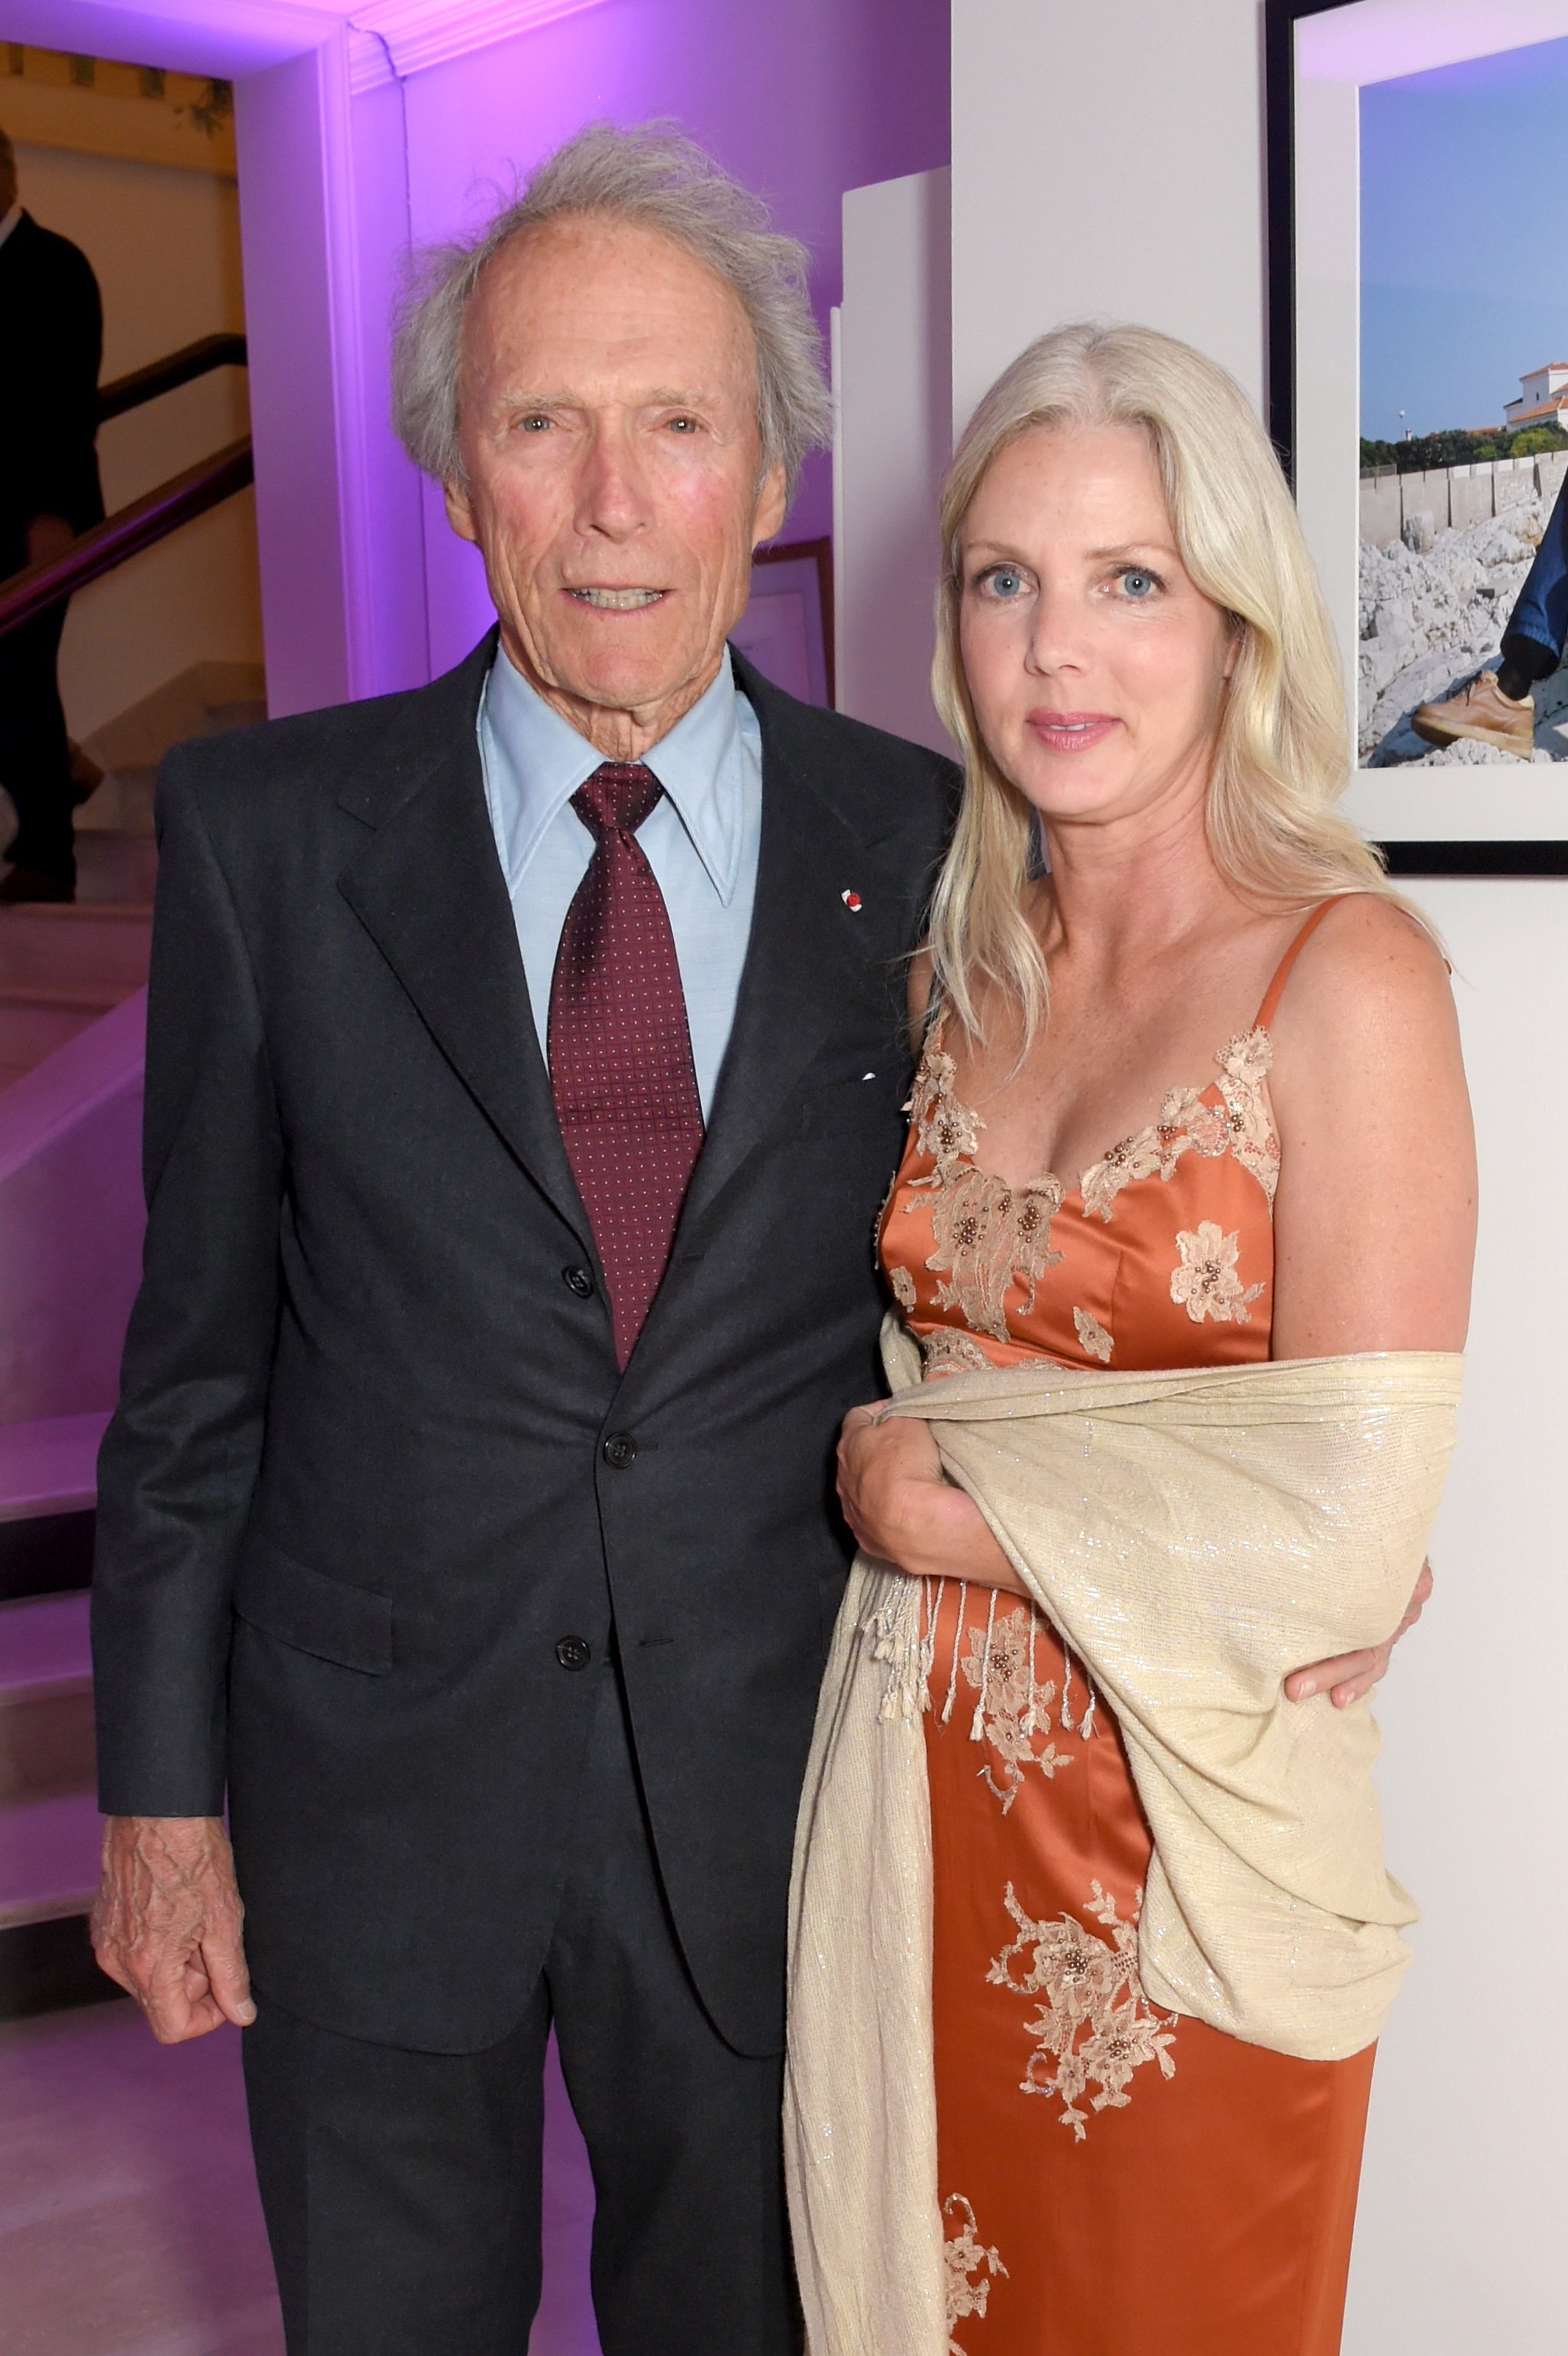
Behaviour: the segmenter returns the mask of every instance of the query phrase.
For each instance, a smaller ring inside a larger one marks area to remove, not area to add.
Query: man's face
[[[753,337],[738,297],[701,262],[655,230],[591,215],[521,234],[492,262],[472,300],[465,328],[460,437],[466,482],[446,486],[447,510],[455,530],[481,547],[508,656],[551,703],[612,758],[637,758],[696,701],[716,674],[726,637],[748,602],[752,550],[782,524],[785,502],[782,468],[762,480]]]
[[[14,156],[0,150],[0,219],[4,218],[16,201],[18,193],[18,179]]]

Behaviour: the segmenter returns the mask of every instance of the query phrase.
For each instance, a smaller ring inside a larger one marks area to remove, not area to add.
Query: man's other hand
[[[1394,1645],[1414,1625],[1433,1590],[1434,1580],[1429,1563],[1424,1563],[1404,1616],[1392,1636],[1381,1645],[1307,1665],[1285,1679],[1284,1691],[1290,1699],[1301,1702],[1326,1689],[1335,1708],[1344,1708],[1371,1692],[1386,1674]]]
[[[229,1840],[221,1818],[121,1817],[106,1818],[102,1855],[102,1879],[91,1921],[94,1952],[101,1969],[138,2000],[158,2041],[173,2044],[199,2037],[229,2022],[243,2028],[255,2019],[241,1938],[242,1912]]]

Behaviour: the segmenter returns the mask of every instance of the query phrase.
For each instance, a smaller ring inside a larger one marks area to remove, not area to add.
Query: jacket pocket
[[[392,1666],[392,1606],[390,1597],[323,1574],[286,1554],[253,1530],[245,1538],[232,1599],[234,1613],[260,1631],[310,1655],[368,1675],[386,1675]]]

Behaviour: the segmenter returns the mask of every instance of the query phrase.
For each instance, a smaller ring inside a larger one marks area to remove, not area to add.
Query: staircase
[[[151,820],[156,766],[171,744],[252,723],[264,716],[260,673],[251,665],[201,663],[95,733],[84,747],[105,775],[77,819],[79,894],[76,904],[0,906],[0,2020],[110,1994],[91,1958],[85,1918],[97,1880],[101,1822],[96,1806],[88,1624],[97,1451],[114,1396],[120,1345],[139,1269],[142,1049],[156,856]]]
[[[98,1414],[0,1431],[0,2020],[101,1997],[110,1991],[92,1960],[85,1920],[97,1880],[101,1826],[94,1788],[94,1752],[88,1621],[95,1452],[106,1418]]]
[[[149,896],[142,901],[0,906],[0,1090],[4,1090],[146,983],[150,949],[152,908]]]
[[[165,753],[173,745],[200,736],[224,734],[259,723],[267,717],[261,667],[246,662],[207,660],[192,666],[87,736],[81,749],[104,772],[103,780],[76,814],[79,867],[87,860],[80,891],[94,897],[94,866],[101,873],[113,856],[108,848],[99,851],[94,837],[145,842],[150,853],[156,771]],[[126,896],[117,890],[101,896]]]
[[[73,905],[37,905],[0,909],[0,1091],[146,984],[157,850],[152,835],[156,766],[173,744],[254,724],[266,716],[261,675],[255,664],[209,661],[195,665],[95,732],[82,748],[103,772],[101,782],[77,814],[78,900]]]

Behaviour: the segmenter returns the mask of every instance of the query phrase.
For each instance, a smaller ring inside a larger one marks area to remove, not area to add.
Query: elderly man
[[[685,142],[599,127],[568,145],[473,247],[435,256],[400,335],[401,430],[486,562],[500,632],[431,688],[185,749],[165,768],[147,1084],[149,1241],[119,1411],[104,1449],[94,1615],[106,1858],[98,1953],[168,2040],[241,2023],[259,2171],[295,2356],[522,2356],[539,2286],[541,2066],[551,2023],[594,2167],[594,2294],[605,2356],[780,2356],[797,2343],[778,2158],[785,1908],[794,1819],[820,1671],[848,1559],[829,1470],[839,1417],[877,1385],[872,1221],[899,1153],[910,1061],[899,1002],[956,780],[940,758],[784,697],[726,649],[757,542],[775,531],[826,408],[799,250]],[[228,1797],[254,1995],[220,1810]]]
[[[541,2066],[551,2023],[596,2178],[594,2289],[605,2356],[769,2356],[796,2344],[778,2152],[785,1904],[794,1817],[825,1647],[847,1567],[829,1470],[838,1419],[876,1383],[871,1222],[899,1151],[908,1067],[897,1002],[954,784],[941,759],[780,695],[725,648],[826,407],[800,252],[684,142],[597,128],[567,146],[470,251],[438,254],[400,327],[401,431],[485,560],[501,632],[429,689],[184,749],[166,766],[147,1078],[148,1259],[102,1470],[94,1631],[107,1869],[98,1949],[166,2040],[243,2022],[254,2141],[292,2350],[315,2356],[521,2356],[538,2292]],[[249,1997],[222,1809],[227,1795],[255,1995]]]

